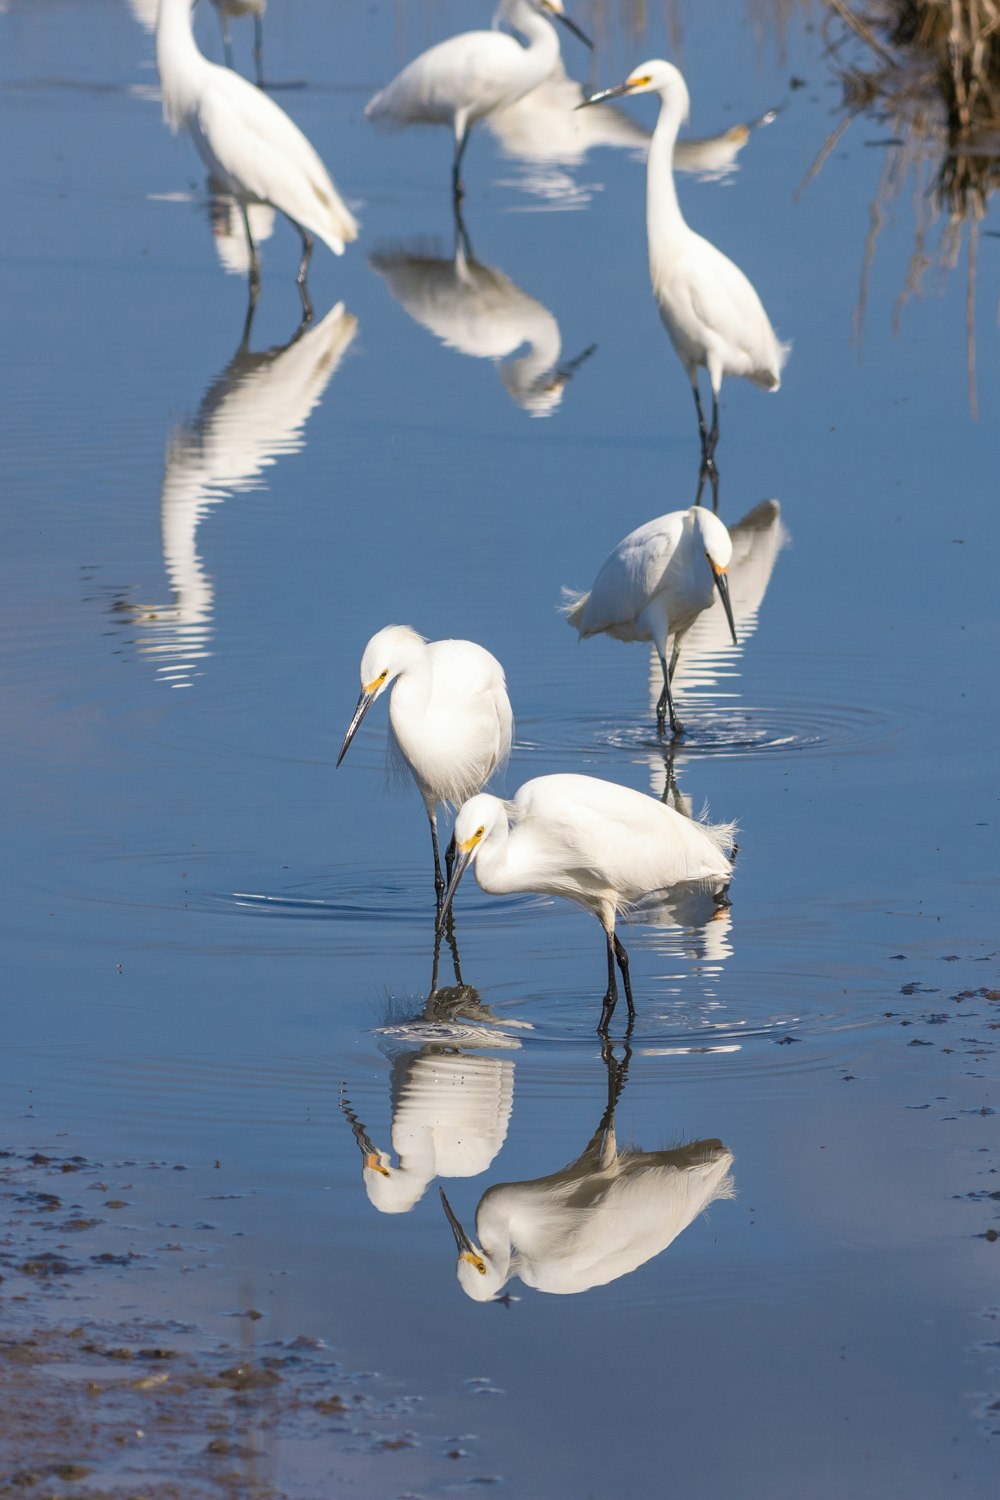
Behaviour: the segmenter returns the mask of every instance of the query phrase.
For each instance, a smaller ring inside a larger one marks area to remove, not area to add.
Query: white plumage
[[[656,92],[660,98],[660,111],[650,144],[647,165],[647,233],[651,282],[664,325],[690,380],[695,397],[702,443],[703,471],[715,479],[714,452],[718,437],[718,398],[724,374],[746,377],[764,389],[777,391],[789,347],[778,340],[755,289],[738,266],[686,223],[678,202],[674,180],[674,153],[679,128],[689,114],[689,95],[682,73],[668,61],[652,60],[637,67],[623,84],[595,95],[587,104],[629,94]],[[706,427],[698,386],[698,368],[707,368],[713,395],[712,429]]]
[[[361,693],[338,758],[338,767],[371,704],[394,682],[389,704],[390,733],[411,772],[423,799],[431,827],[438,899],[443,891],[437,840],[437,806],[458,806],[480,790],[509,756],[513,733],[513,715],[500,662],[481,646],[466,640],[444,640],[430,643],[407,626],[387,626],[373,636],[364,650],[360,665]]]
[[[398,126],[415,124],[452,126],[454,134],[453,189],[457,197],[461,194],[461,163],[471,127],[483,117],[518,100],[544,80],[559,60],[559,38],[544,12],[555,16],[586,40],[564,12],[562,0],[502,0],[497,15],[524,35],[527,45],[500,30],[461,33],[423,52],[368,103],[365,114],[375,122]]]
[[[736,638],[726,576],[732,553],[732,543],[725,525],[707,509],[697,506],[660,516],[626,535],[605,560],[589,593],[568,596],[567,618],[583,638],[603,633],[622,641],[650,641],[655,646],[662,666],[663,690],[657,706],[657,728],[663,735],[668,711],[673,734],[682,732],[672,701],[671,679],[684,635],[701,613],[711,606],[716,588],[723,603],[734,644]],[[670,640],[674,647],[669,664],[667,653]]]
[[[211,63],[198,50],[191,27],[192,0],[161,0],[156,39],[165,120],[175,130],[186,128],[211,175],[242,204],[266,203],[281,211],[302,236],[303,254],[297,279],[303,289],[314,234],[338,256],[357,235],[358,225],[338,194],[320,157],[300,130],[272,99],[230,69]],[[251,249],[251,282],[255,285],[259,275],[256,252]]]
[[[683,1147],[649,1152],[618,1146],[614,1121],[614,1104],[624,1081],[624,1067],[609,1058],[609,1105],[596,1131],[580,1157],[556,1173],[533,1180],[496,1184],[485,1191],[476,1210],[477,1245],[466,1233],[441,1190],[442,1203],[454,1234],[458,1251],[457,1274],[461,1287],[473,1301],[495,1299],[509,1279],[516,1276],[526,1285],[551,1294],[576,1294],[625,1276],[665,1250],[714,1200],[733,1197],[732,1154],[718,1139],[697,1141]]]
[[[598,1032],[605,1035],[617,1000],[614,960],[622,973],[630,1019],[635,1018],[626,951],[615,933],[616,914],[652,893],[685,882],[727,882],[732,870],[731,857],[735,827],[691,821],[641,792],[600,779],[572,773],[538,777],[523,784],[509,803],[485,793],[472,797],[458,812],[455,825],[456,864],[439,914],[439,931],[463,873],[474,861],[477,882],[488,893],[531,892],[564,897],[592,912],[602,924],[607,942],[608,982]]]

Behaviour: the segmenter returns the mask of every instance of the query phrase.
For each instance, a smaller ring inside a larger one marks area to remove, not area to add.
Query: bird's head
[[[454,1235],[458,1252],[456,1273],[460,1286],[471,1299],[478,1301],[489,1301],[494,1299],[503,1284],[503,1280],[489,1260],[470,1238],[455,1215],[443,1190],[439,1188],[442,1205]]]
[[[593,51],[593,43],[577,24],[568,16],[561,0],[529,0],[534,8],[544,15],[549,15],[558,20],[581,41],[584,45]]]
[[[733,548],[729,531],[717,515],[701,506],[694,506],[688,513],[710,567],[725,610],[734,646],[738,645],[731,605],[727,577],[727,572],[732,558]]]
[[[610,99],[648,92],[658,92],[664,100],[675,104],[682,119],[686,119],[689,112],[689,95],[685,81],[679,69],[661,58],[645,62],[634,69],[623,83],[593,95],[577,107],[581,108]]]
[[[361,692],[337,760],[337,767],[341,763],[351,742],[368,710],[399,673],[403,672],[426,642],[411,627],[390,625],[377,632],[369,641],[363,653],[360,666]]]
[[[447,914],[462,876],[475,859],[484,842],[501,822],[506,826],[506,811],[504,803],[498,798],[486,793],[480,793],[468,800],[459,810],[455,821],[454,834],[456,857],[451,879],[444,896],[438,916],[437,932],[443,932]]]

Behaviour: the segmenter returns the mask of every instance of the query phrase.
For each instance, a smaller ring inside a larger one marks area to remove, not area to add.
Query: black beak
[[[475,846],[471,849],[463,850],[457,850],[457,855],[451,878],[442,901],[436,924],[436,936],[440,938],[445,929],[447,915],[456,891],[462,877],[471,861]]]
[[[736,633],[729,592],[728,582],[724,572],[713,570],[717,587],[723,604],[730,630],[734,647],[739,645]]]
[[[453,1211],[443,1190],[439,1188],[442,1205],[453,1232],[458,1250],[459,1255],[479,1256],[475,1246],[459,1222]]]
[[[594,94],[580,103],[575,109],[579,109],[625,95],[631,91],[628,81]]]
[[[353,716],[344,739],[336,764],[338,768],[347,752],[349,746],[368,710],[375,699],[375,693],[362,690]]]
[[[572,19],[563,13],[554,13],[555,19],[562,23],[572,34],[590,50],[594,50],[594,44],[590,39]]]

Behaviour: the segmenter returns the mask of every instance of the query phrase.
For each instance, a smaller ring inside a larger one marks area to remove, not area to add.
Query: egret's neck
[[[516,882],[516,876],[510,865],[509,826],[506,817],[500,817],[482,843],[476,856],[475,867],[476,878],[481,887],[488,892],[500,893],[521,888]]]
[[[507,10],[507,18],[510,24],[527,39],[527,49],[540,83],[558,64],[561,56],[558,35],[553,24],[525,0],[519,0]]]
[[[670,97],[662,97],[658,120],[651,139],[647,161],[647,232],[651,270],[655,284],[655,270],[662,257],[669,254],[678,235],[687,229],[677,198],[673,169],[674,148],[682,119],[682,109],[677,100]]]
[[[199,51],[194,38],[191,19],[192,0],[160,0],[156,32],[156,57],[161,83],[164,119],[175,130],[187,122],[197,103],[204,74],[211,66]]]
[[[390,720],[401,742],[405,742],[405,732],[401,732],[411,714],[419,714],[425,710],[432,694],[433,680],[430,654],[423,642],[414,641],[412,650],[400,649],[396,678],[393,685],[389,708]]]
[[[504,385],[516,399],[530,394],[541,380],[553,372],[561,354],[561,336],[559,326],[554,316],[540,304],[535,304],[535,315],[523,332],[531,347],[526,355],[501,367]]]

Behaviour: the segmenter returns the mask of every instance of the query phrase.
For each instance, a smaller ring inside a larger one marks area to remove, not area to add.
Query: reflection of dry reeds
[[[843,0],[823,0],[829,9],[827,40],[843,89],[843,114],[805,180],[811,181],[855,117],[864,114],[878,118],[891,130],[893,152],[882,173],[867,243],[858,314],[859,327],[864,309],[868,277],[887,201],[899,194],[912,173],[915,192],[915,244],[897,311],[908,298],[919,292],[928,268],[951,269],[958,263],[968,222],[966,325],[970,404],[976,414],[974,322],[976,259],[979,229],[991,193],[1000,185],[1000,0],[871,0],[863,13]],[[846,45],[852,37],[863,45],[861,57]],[[936,224],[941,223],[936,248],[928,248]],[[836,18],[843,28],[838,36],[829,23]]]

